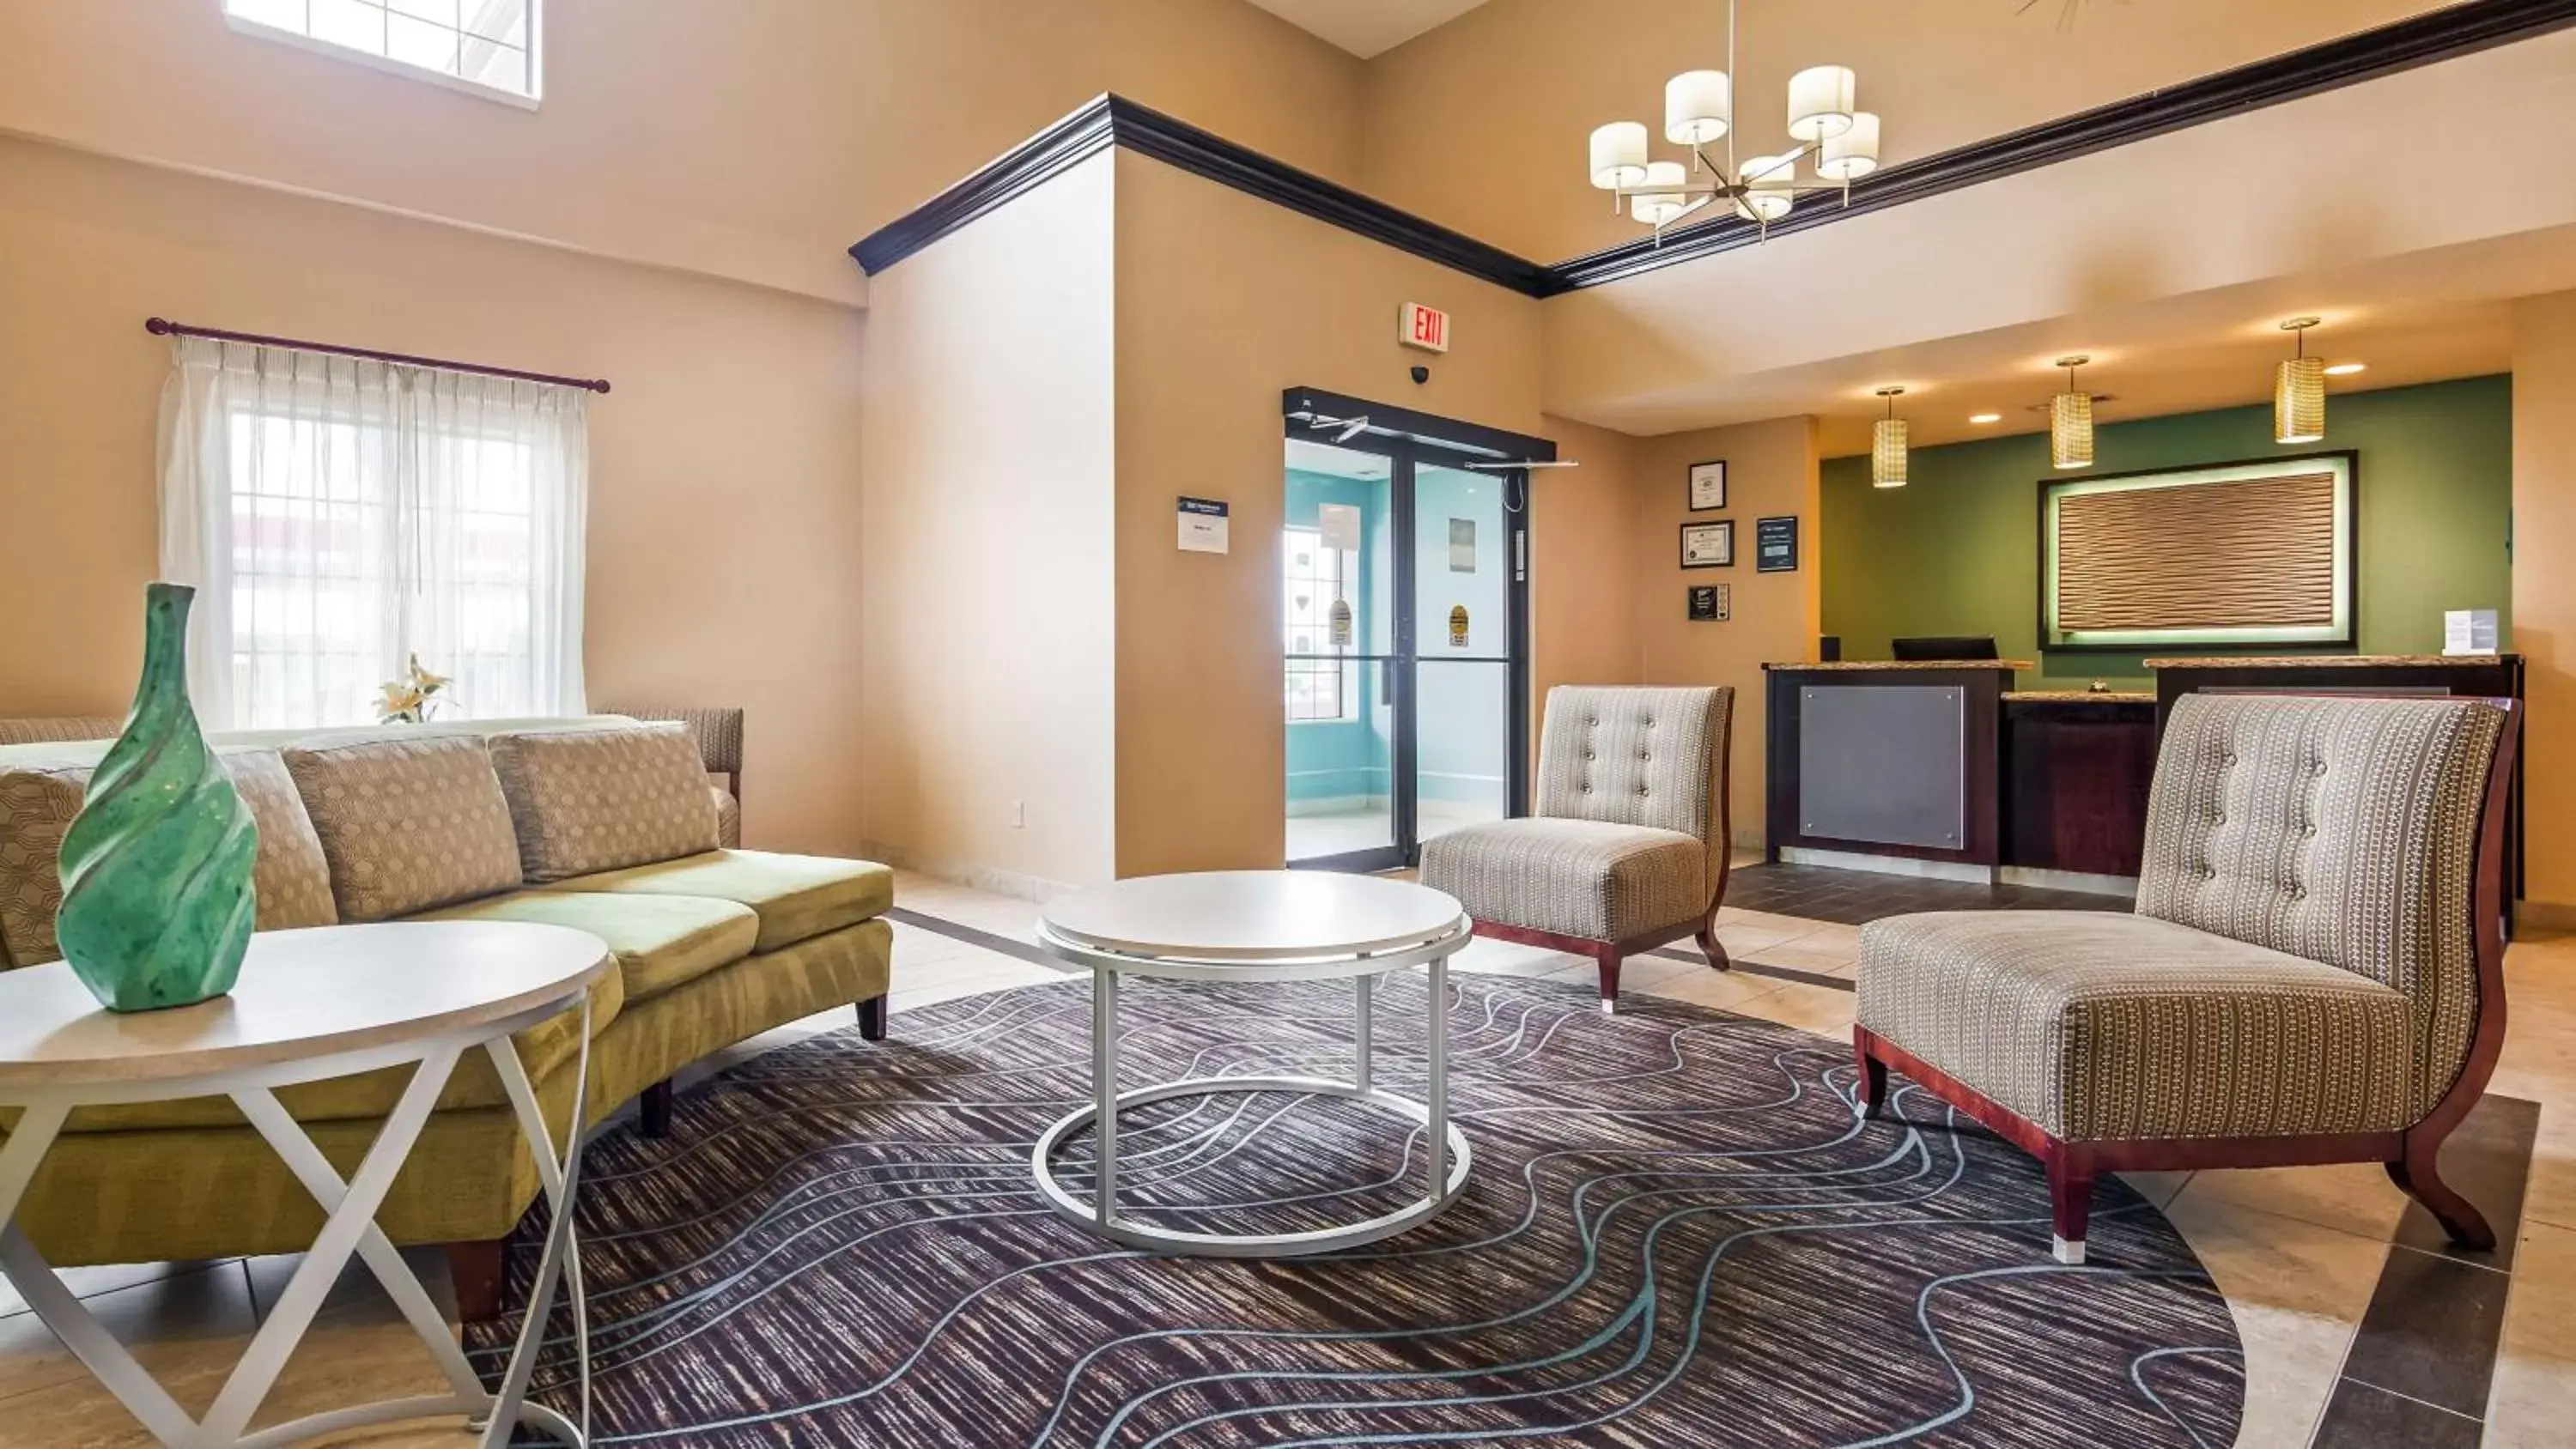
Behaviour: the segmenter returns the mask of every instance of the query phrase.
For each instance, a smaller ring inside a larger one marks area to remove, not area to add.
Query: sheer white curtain
[[[290,349],[181,336],[162,400],[160,446],[162,576],[199,589],[192,624],[191,689],[209,728],[276,728],[372,722],[380,684],[401,674],[409,656],[451,679],[440,717],[486,718],[583,712],[582,612],[587,473],[585,390]]]

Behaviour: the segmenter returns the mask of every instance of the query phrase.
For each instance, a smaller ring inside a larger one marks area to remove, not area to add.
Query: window
[[[501,718],[581,712],[582,531],[586,490],[585,394],[577,389],[185,337],[167,406],[162,497],[165,576],[198,586],[190,676],[200,712],[212,728],[289,728],[374,723],[381,685],[401,675],[411,658],[449,680],[437,718]]]
[[[539,0],[223,0],[225,15],[235,29],[317,49],[531,106],[540,95]]]
[[[1337,652],[1331,633],[1332,605],[1342,599],[1350,556],[1342,550],[1323,548],[1319,529],[1291,527],[1285,529],[1283,592],[1286,655],[1286,718],[1290,721],[1341,721],[1357,719],[1354,691],[1347,687],[1349,665],[1338,659],[1309,657]]]

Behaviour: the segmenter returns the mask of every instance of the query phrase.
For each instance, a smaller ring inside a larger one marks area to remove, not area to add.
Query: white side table
[[[1058,1213],[1126,1246],[1211,1256],[1278,1257],[1329,1251],[1376,1241],[1416,1226],[1445,1209],[1466,1182],[1472,1160],[1470,1144],[1448,1119],[1446,963],[1471,938],[1471,924],[1457,900],[1441,892],[1406,882],[1320,872],[1248,871],[1143,877],[1059,898],[1044,907],[1038,937],[1051,954],[1093,972],[1093,1104],[1058,1120],[1035,1143],[1031,1163],[1041,1193]],[[1293,1233],[1241,1234],[1181,1231],[1120,1219],[1116,1211],[1119,1108],[1186,1096],[1249,1091],[1331,1095],[1389,1110],[1425,1128],[1428,1179],[1423,1195],[1403,1208],[1348,1226]],[[1352,979],[1355,983],[1355,1069],[1350,1082],[1303,1076],[1198,1077],[1118,1092],[1117,1007],[1119,979],[1126,975],[1197,981],[1276,982]],[[1388,1092],[1373,1081],[1373,988],[1378,977],[1414,965],[1428,966],[1427,1102]],[[1095,1196],[1086,1205],[1057,1182],[1049,1161],[1066,1135],[1097,1121]]]
[[[573,1227],[588,1060],[588,988],[615,963],[598,937],[561,927],[504,923],[389,923],[255,934],[233,993],[192,1007],[125,1015],[103,1011],[63,962],[0,974],[0,1103],[25,1109],[0,1158],[0,1267],[46,1325],[162,1444],[199,1449],[286,1445],[365,1425],[446,1413],[488,1418],[482,1444],[500,1449],[520,1423],[586,1446],[589,1389],[586,1322]],[[17,1206],[70,1112],[78,1107],[225,1094],[326,1211],[325,1224],[203,1420],[193,1420],[63,1284],[14,1220]],[[429,1295],[373,1219],[461,1057],[477,1047],[487,1051],[512,1102],[551,1204],[551,1225],[524,1325],[498,1394],[485,1390]],[[440,1364],[452,1393],[349,1407],[248,1434],[246,1429],[351,1257],[362,1257]],[[409,1063],[418,1066],[353,1177],[345,1181],[273,1094],[277,1088]],[[510,1034],[577,1007],[584,1027],[569,1139],[560,1158]],[[571,1295],[580,1345],[582,1424],[525,1398],[557,1284]]]

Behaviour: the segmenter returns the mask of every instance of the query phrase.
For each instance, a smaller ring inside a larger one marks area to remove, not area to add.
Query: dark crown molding
[[[1559,290],[1549,269],[1112,93],[1097,98],[926,204],[850,248],[864,270],[872,276],[976,218],[1114,144],[1191,173],[1529,296],[1543,296]]]
[[[1731,216],[1644,237],[1551,266],[1534,263],[1116,95],[1103,95],[849,250],[871,276],[1109,146],[1118,146],[1523,294],[1539,298],[1607,283],[1760,242],[1761,229]],[[1799,232],[2258,109],[2576,26],[2576,0],[2467,0],[2424,14],[1885,169],[1851,187],[1848,204],[1812,201],[1769,229],[1772,236]]]

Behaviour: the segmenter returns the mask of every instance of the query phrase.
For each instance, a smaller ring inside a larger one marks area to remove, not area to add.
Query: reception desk
[[[2162,726],[2176,699],[2200,691],[2383,694],[2523,698],[2523,660],[2507,656],[2258,656],[2149,659],[2158,683],[2154,694],[2011,689],[2014,673],[2033,666],[2019,661],[1780,663],[1767,665],[1767,856],[1774,861],[2104,892],[2132,889],[2142,856],[2147,805]],[[2522,895],[2522,788],[2519,762],[2509,797],[2507,873],[2513,899]]]
[[[2032,666],[2021,661],[1783,663],[1766,666],[1768,735],[1767,854],[1773,860],[1991,883],[2005,882],[2110,892],[2128,889],[2138,868],[2157,729],[2153,696],[2079,691],[2012,691],[2013,675]]]

